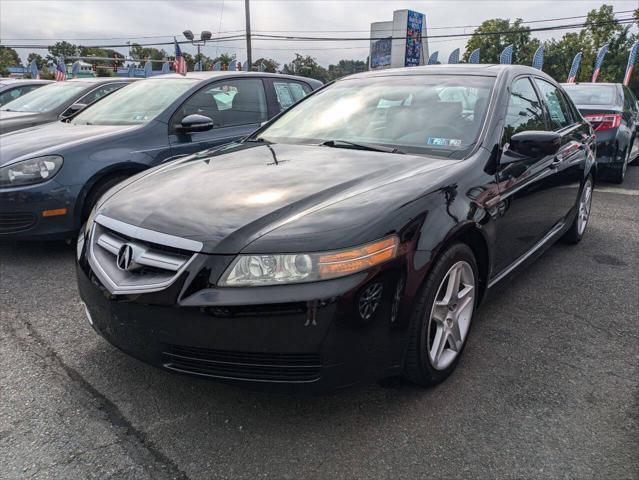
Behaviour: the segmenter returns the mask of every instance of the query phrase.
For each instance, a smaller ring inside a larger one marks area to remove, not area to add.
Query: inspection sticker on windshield
[[[437,146],[444,147],[448,146],[459,147],[462,143],[460,139],[452,139],[433,137],[428,137],[427,141],[427,145],[432,146]]]

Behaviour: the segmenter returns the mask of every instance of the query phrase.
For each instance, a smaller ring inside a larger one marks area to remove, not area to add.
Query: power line
[[[170,38],[182,36],[180,33],[173,35],[128,36],[86,38],[70,37],[63,38],[57,37],[42,37],[36,38],[14,37],[0,38],[0,41],[15,40],[41,41],[52,40],[81,41],[131,40],[142,39]],[[295,33],[305,32],[322,33],[362,33],[371,31],[369,30],[316,30],[306,29],[304,30],[253,30],[254,34],[286,32]],[[561,17],[548,19],[543,19],[522,21],[521,24],[529,24],[585,18],[589,15],[578,15],[580,16]],[[470,28],[477,28],[482,25],[459,25],[452,26],[428,27],[428,30],[440,30]],[[237,33],[244,32],[244,29],[220,31],[218,26],[218,34]],[[634,10],[623,10],[613,12],[613,15],[635,12]],[[436,36],[429,36],[429,38],[436,38]],[[172,41],[165,44],[172,44]],[[457,34],[461,36],[466,34]],[[184,44],[189,42],[180,42]]]

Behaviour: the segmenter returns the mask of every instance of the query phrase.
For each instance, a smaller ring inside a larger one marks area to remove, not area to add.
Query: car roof
[[[4,78],[0,77],[0,85],[5,85],[21,83],[36,84],[44,84],[51,83],[53,80],[33,79],[26,79],[8,78]]]
[[[311,82],[316,84],[321,85],[320,81],[311,78],[292,75],[263,72],[230,71],[198,71],[196,72],[189,72],[185,75],[174,73],[163,74],[150,77],[151,79],[174,78],[179,78],[194,79],[204,81],[217,78],[223,78],[246,77],[254,76],[276,78],[285,78]]]
[[[142,80],[141,78],[125,77],[119,77],[116,76],[112,77],[90,77],[70,79],[65,80],[69,82],[84,83],[94,83],[96,84],[117,81],[135,81]]]
[[[463,75],[490,76],[495,77],[505,72],[510,72],[514,74],[540,74],[543,76],[548,76],[539,70],[532,67],[521,65],[489,64],[440,64],[436,65],[428,65],[387,69],[372,70],[365,72],[354,74],[344,78],[362,78],[378,76],[400,76],[409,74],[414,75],[440,74]]]

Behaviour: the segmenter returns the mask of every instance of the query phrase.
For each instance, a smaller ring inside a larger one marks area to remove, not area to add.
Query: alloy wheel
[[[475,304],[475,277],[471,265],[465,261],[459,261],[451,267],[440,284],[430,314],[428,329],[427,351],[431,365],[437,370],[443,370],[450,366],[461,351],[467,337]]]
[[[592,181],[589,177],[585,182],[582,192],[579,204],[578,221],[578,233],[581,237],[585,230],[589,219],[591,207],[593,186],[592,188]]]

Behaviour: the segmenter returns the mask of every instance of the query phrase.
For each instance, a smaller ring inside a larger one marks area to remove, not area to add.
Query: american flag
[[[571,68],[568,76],[567,83],[575,83],[580,65],[583,53],[582,52],[578,52],[575,56],[573,60]]]
[[[544,47],[542,44],[536,51],[533,57],[532,66],[532,67],[537,69],[542,70],[544,57]]]
[[[636,42],[633,46],[630,51],[627,65],[623,83],[626,86],[628,86],[634,69],[634,65],[636,61],[637,55],[639,48],[639,42]]]
[[[512,64],[513,50],[513,45],[509,45],[504,48],[504,49],[500,55],[500,59],[499,63],[502,64]]]
[[[458,48],[454,50],[453,51],[449,56],[448,63],[451,64],[455,64],[459,63],[460,49]]]
[[[478,64],[480,59],[480,48],[476,48],[470,55],[469,58],[468,63],[473,64]]]
[[[66,72],[66,65],[63,57],[58,57],[56,65],[55,76],[55,80],[58,81],[65,81],[67,77]]]
[[[438,60],[438,51],[434,51],[429,57],[427,64],[430,65],[436,64]]]
[[[604,58],[608,50],[609,46],[608,44],[604,44],[599,50],[596,58],[595,63],[594,69],[591,81],[596,82],[599,75]]]
[[[174,64],[175,72],[186,76],[187,70],[187,65],[179,45],[177,41],[174,36],[175,54],[175,62]]]

